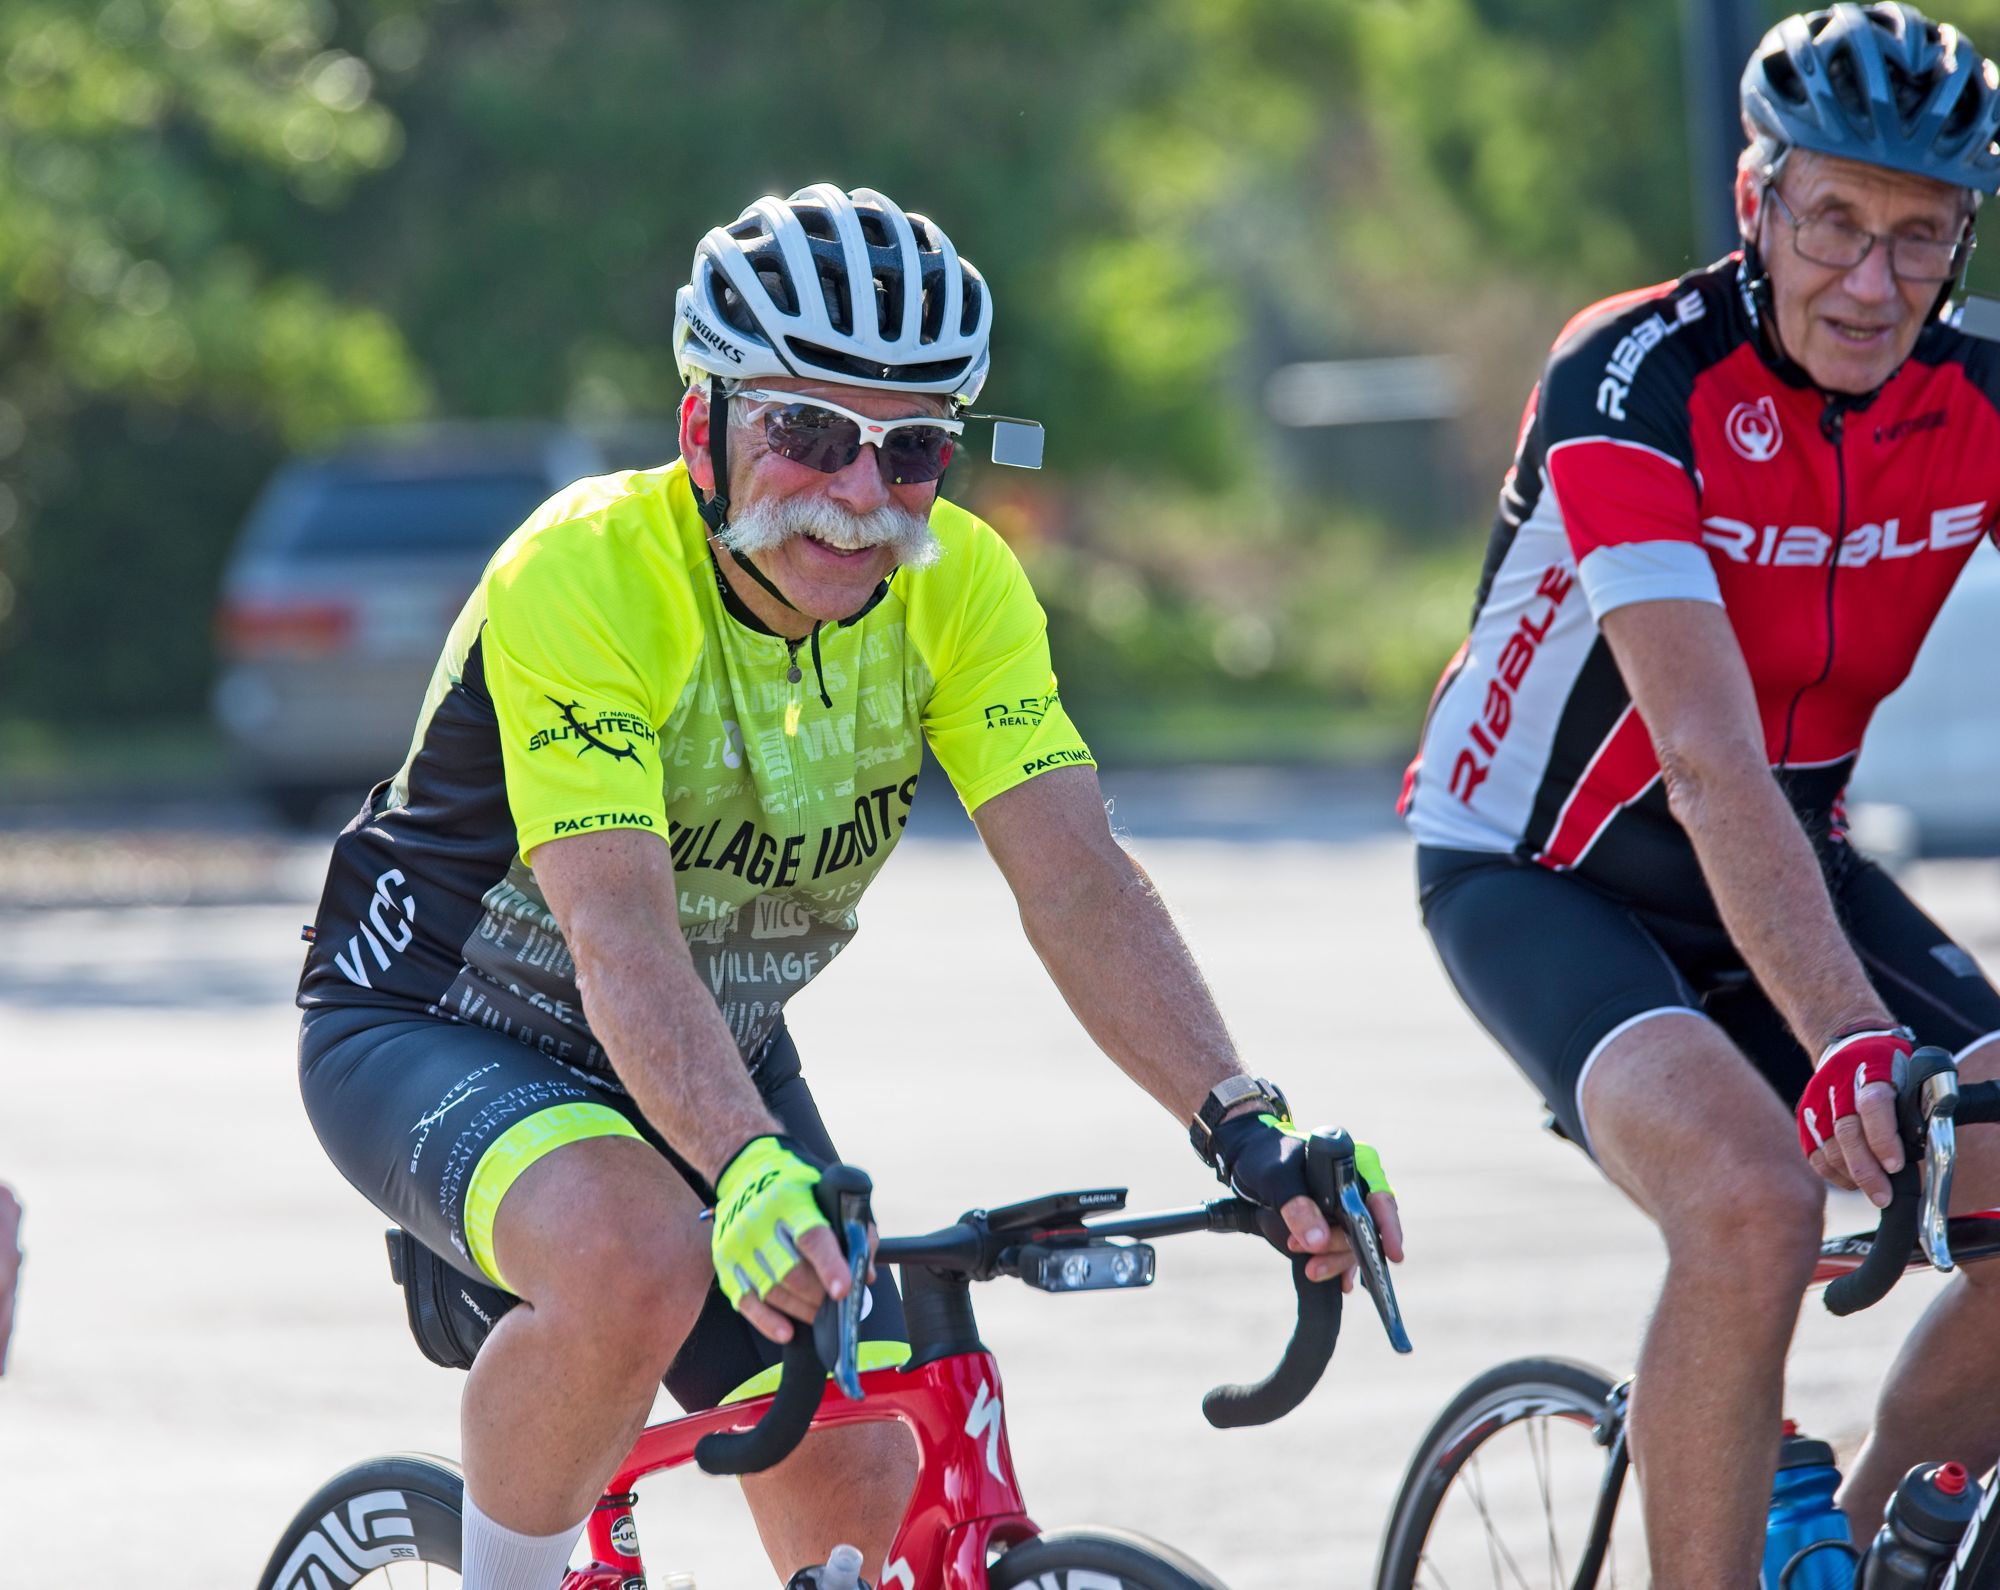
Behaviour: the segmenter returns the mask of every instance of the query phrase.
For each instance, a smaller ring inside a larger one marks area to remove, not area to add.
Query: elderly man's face
[[[1946,244],[1958,237],[1966,218],[1962,190],[1932,180],[1807,151],[1794,151],[1785,162],[1771,197],[1755,173],[1741,173],[1737,190],[1738,219],[1745,237],[1756,240],[1770,278],[1774,313],[1783,347],[1824,391],[1858,394],[1873,390],[1891,377],[1911,351],[1943,283],[1907,279],[1894,269],[1888,239],[1919,239]],[[1859,263],[1845,269],[1803,258],[1795,244],[1796,223],[1808,227],[1829,219],[1877,236]]]
[[[770,405],[739,397],[731,400],[728,449],[731,486],[727,542],[751,558],[805,617],[833,621],[855,613],[899,563],[928,563],[937,553],[927,520],[938,491],[936,481],[899,485],[887,479],[874,446],[863,446],[851,464],[827,474],[772,452],[760,416]],[[770,376],[754,383],[758,389],[821,398],[874,418],[943,417],[948,406],[942,398]],[[696,484],[709,491],[712,480],[706,399],[695,394],[683,406],[680,446]]]

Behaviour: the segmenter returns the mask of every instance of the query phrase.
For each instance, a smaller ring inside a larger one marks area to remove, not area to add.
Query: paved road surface
[[[13,1364],[0,1389],[0,1590],[81,1581],[195,1590],[250,1583],[291,1508],[343,1463],[393,1447],[453,1451],[458,1377],[425,1364],[407,1339],[381,1254],[381,1221],[322,1159],[295,1101],[289,992],[315,850],[269,846],[237,904],[0,911],[0,1173],[24,1194],[28,1256]],[[1147,1295],[1053,1298],[1012,1286],[983,1289],[981,1323],[1006,1368],[1013,1447],[1034,1514],[1046,1525],[1114,1521],[1171,1539],[1242,1587],[1360,1587],[1403,1460],[1438,1405],[1473,1372],[1504,1356],[1548,1350],[1626,1365],[1660,1260],[1651,1234],[1574,1152],[1539,1133],[1536,1102],[1451,999],[1414,924],[1403,844],[1357,822],[1347,843],[1163,838],[1140,847],[1192,940],[1253,1063],[1282,1079],[1305,1114],[1359,1126],[1382,1145],[1403,1194],[1412,1254],[1400,1281],[1418,1353],[1399,1361],[1358,1309],[1327,1383],[1302,1413],[1268,1431],[1215,1433],[1198,1416],[1198,1395],[1214,1380],[1261,1371],[1281,1342],[1289,1296],[1282,1268],[1248,1243],[1196,1237],[1162,1245],[1159,1284]],[[794,1026],[835,1136],[876,1175],[887,1229],[929,1228],[967,1207],[1069,1186],[1130,1183],[1137,1208],[1210,1195],[1182,1135],[1086,1046],[1024,943],[999,879],[974,845],[912,837],[870,898],[858,944],[796,1007]],[[1890,1348],[1929,1288],[1919,1283],[1859,1322],[1808,1313],[1794,1369],[1791,1409],[1810,1431],[1851,1435]],[[724,1482],[674,1475],[647,1486],[639,1518],[655,1573],[685,1565],[706,1590],[765,1583],[740,1504]],[[1993,961],[2000,946],[2000,874],[1991,863],[1920,868],[1918,890]]]

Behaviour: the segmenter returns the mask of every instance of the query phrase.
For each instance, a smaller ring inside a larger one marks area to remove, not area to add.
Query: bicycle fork
[[[1592,1430],[1593,1439],[1609,1451],[1587,1542],[1570,1590],[1595,1590],[1608,1549],[1613,1521],[1630,1463],[1627,1416],[1632,1383],[1629,1378],[1614,1388]]]

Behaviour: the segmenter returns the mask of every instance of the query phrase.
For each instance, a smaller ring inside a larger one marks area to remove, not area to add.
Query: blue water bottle
[[[1800,1435],[1790,1420],[1786,1421],[1768,1515],[1759,1590],[1853,1590],[1856,1563],[1847,1518],[1833,1500],[1840,1479],[1829,1444]]]

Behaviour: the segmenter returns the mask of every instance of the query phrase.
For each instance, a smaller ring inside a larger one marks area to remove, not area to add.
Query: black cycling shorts
[[[1417,868],[1423,919],[1446,973],[1471,1012],[1538,1088],[1560,1132],[1589,1150],[1579,1102],[1589,1068],[1611,1038],[1655,1015],[1686,1009],[1715,1020],[1790,1107],[1795,1107],[1813,1067],[1718,922],[1693,923],[1654,912],[1577,877],[1507,855],[1418,847]],[[1882,869],[1850,851],[1826,877],[1836,913],[1875,988],[1896,1018],[1915,1032],[1918,1042],[1960,1051],[2000,1030],[2000,997],[1972,957],[1919,909]]]
[[[337,1169],[380,1210],[461,1273],[506,1287],[491,1266],[490,1217],[511,1177],[553,1146],[585,1137],[636,1134],[664,1155],[707,1207],[714,1190],[667,1145],[615,1080],[570,1067],[512,1038],[484,1028],[368,1007],[339,1006],[308,1011],[300,1035],[300,1086],[310,1121]],[[668,1391],[690,1413],[771,1388],[783,1349],[747,1324],[712,1283],[701,1315],[664,1379]],[[758,1056],[752,1071],[767,1105],[790,1137],[826,1163],[838,1158],[802,1075],[796,1049],[782,1024]],[[864,1315],[863,1368],[900,1361],[907,1338],[899,1296],[885,1268],[873,1284]]]

